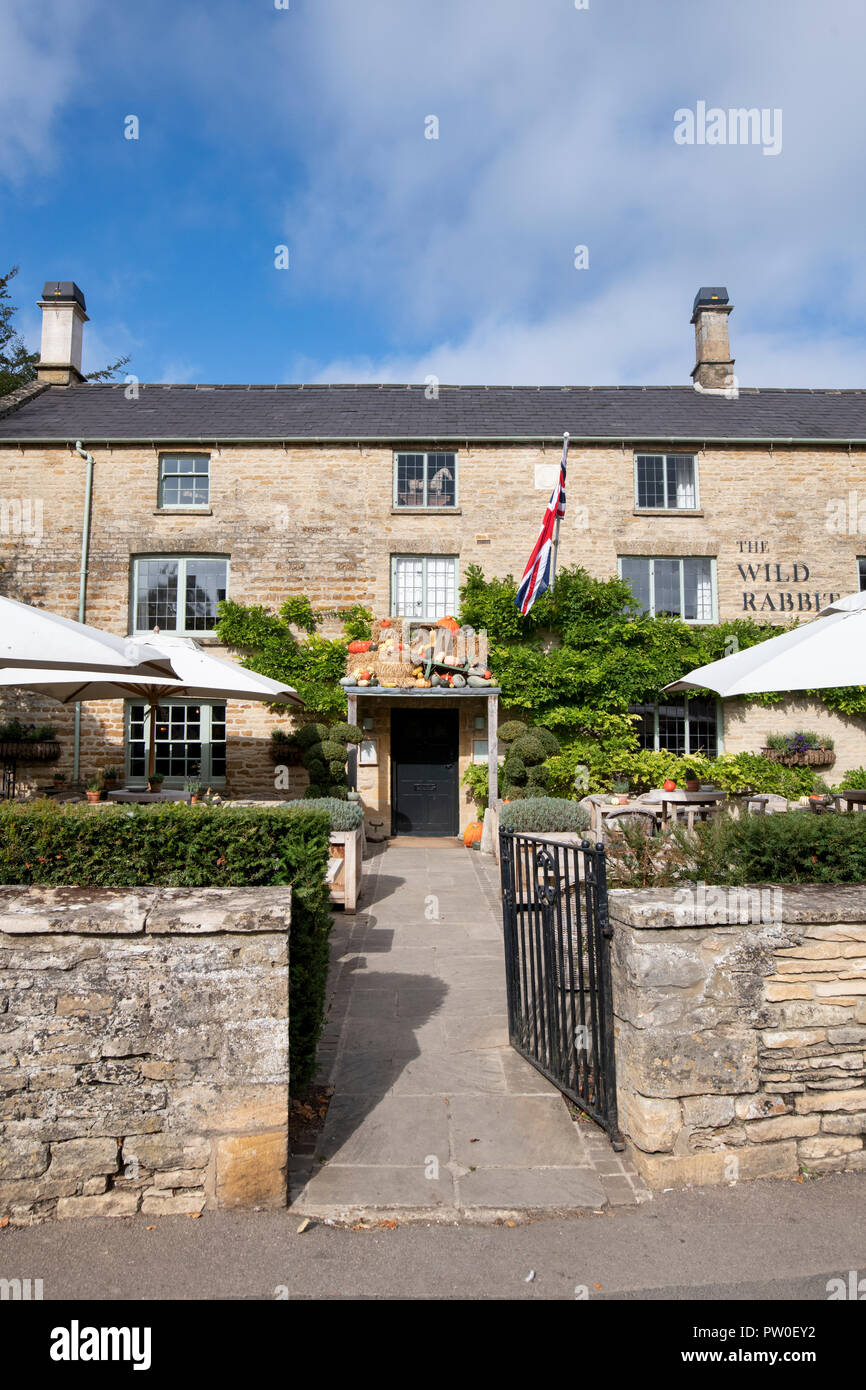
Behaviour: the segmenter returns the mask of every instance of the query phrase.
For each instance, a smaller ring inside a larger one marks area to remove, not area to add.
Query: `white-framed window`
[[[654,616],[667,615],[677,617],[689,623],[711,623],[717,621],[716,576],[715,559],[711,557],[651,557],[623,556],[618,559],[620,577],[628,582],[644,613]]]
[[[132,624],[134,632],[143,633],[158,627],[160,632],[192,636],[213,630],[218,622],[217,604],[227,596],[229,562],[227,557],[196,556],[144,556],[133,559],[132,590]]]
[[[393,555],[391,559],[391,610],[392,615],[427,620],[433,620],[454,614],[458,606],[457,585],[458,561],[457,556]]]
[[[699,506],[697,462],[693,454],[636,454],[634,461],[635,505],[638,509],[657,510],[696,510]]]
[[[166,787],[182,787],[187,779],[197,779],[206,785],[223,785],[226,777],[226,706],[224,702],[206,703],[181,700],[166,700],[157,707],[155,725],[155,772],[163,775]],[[126,718],[127,780],[130,785],[146,782],[149,755],[151,708],[146,702],[126,701]]]
[[[690,695],[670,697],[662,702],[630,706],[630,712],[640,716],[635,728],[641,747],[653,751],[668,751],[684,756],[700,753],[713,758],[721,751],[721,722],[718,700]]]
[[[210,456],[206,454],[179,453],[175,454],[161,454],[159,460],[159,508],[208,508],[210,500]]]
[[[420,452],[396,452],[394,458],[393,507],[421,508],[432,510],[457,507],[457,454],[453,452]]]

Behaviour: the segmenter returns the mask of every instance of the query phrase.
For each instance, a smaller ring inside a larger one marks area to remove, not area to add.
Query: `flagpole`
[[[553,593],[555,582],[558,553],[560,522],[561,518],[557,514],[552,550],[552,559],[550,589],[550,593]],[[567,442],[569,439],[569,433],[564,431],[563,438],[563,448],[567,448]]]

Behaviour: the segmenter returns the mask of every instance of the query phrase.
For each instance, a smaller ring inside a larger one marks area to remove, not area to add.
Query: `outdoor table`
[[[727,793],[723,791],[700,791],[696,792],[680,791],[663,792],[661,799],[662,809],[662,824],[665,825],[676,818],[678,813],[677,808],[682,805],[687,808],[686,816],[688,829],[693,829],[695,818],[707,818],[726,799]]]
[[[866,790],[859,790],[849,789],[833,795],[833,800],[838,811],[853,811],[866,809]]]

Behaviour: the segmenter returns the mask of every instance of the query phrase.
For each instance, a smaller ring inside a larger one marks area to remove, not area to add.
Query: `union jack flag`
[[[565,515],[566,499],[566,466],[569,437],[565,436],[558,482],[548,502],[541,530],[528,562],[516,595],[515,604],[524,616],[528,614],[535,601],[550,587],[555,535],[559,520]]]

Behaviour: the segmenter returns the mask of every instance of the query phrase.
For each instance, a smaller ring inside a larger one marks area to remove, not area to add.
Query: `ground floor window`
[[[718,756],[720,741],[720,726],[718,706],[716,700],[686,696],[654,704],[631,705],[630,712],[640,716],[635,728],[642,748],[655,751],[668,751],[682,756],[700,753],[712,757]]]
[[[226,772],[226,703],[207,704],[183,701],[167,701],[157,707],[155,725],[155,772],[163,775],[167,784],[182,785],[187,778],[196,779],[209,784],[224,784]],[[127,706],[127,740],[128,780],[132,783],[147,780],[151,707],[145,703],[129,702]]]
[[[457,556],[393,555],[392,560],[391,593],[391,613],[396,616],[430,620],[454,614],[458,606],[457,587]]]

